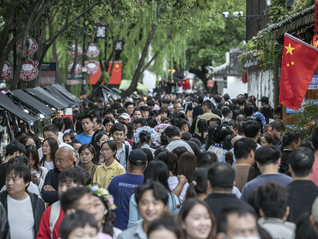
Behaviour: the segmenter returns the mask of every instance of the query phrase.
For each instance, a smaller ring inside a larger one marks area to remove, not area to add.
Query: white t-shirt
[[[49,162],[46,162],[45,160],[43,167],[47,169],[47,171],[51,171],[49,170],[54,169],[54,162],[53,161]]]
[[[29,195],[28,195],[26,199],[22,200],[16,200],[11,197],[7,194],[8,210],[8,219],[10,230],[11,239],[33,239],[35,238],[34,231],[34,219],[32,207],[31,202]]]
[[[172,176],[174,177],[169,177],[168,180],[168,184],[171,191],[172,191],[176,188],[179,183],[179,182],[176,176]],[[184,184],[183,188],[180,195],[179,194],[179,199],[181,203],[184,201],[186,194],[187,191],[189,186],[189,185],[188,181],[186,184]]]

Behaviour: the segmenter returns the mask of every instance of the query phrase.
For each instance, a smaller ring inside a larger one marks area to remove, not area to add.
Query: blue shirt
[[[262,174],[258,176],[257,177],[246,184],[244,186],[242,190],[242,192],[241,199],[245,201],[246,202],[248,201],[248,197],[250,194],[252,192],[260,186],[270,181],[278,183],[285,187],[290,183],[292,182],[292,178],[284,174],[280,173],[276,174]]]
[[[82,145],[86,144],[91,143],[91,142],[93,135],[91,136],[86,136],[83,131],[82,133],[76,136],[75,139],[81,142]]]
[[[109,193],[113,196],[115,205],[117,206],[117,209],[113,211],[116,215],[117,218],[114,226],[122,230],[128,229],[127,228],[129,216],[129,204],[131,196],[134,192],[136,187],[137,187],[143,183],[144,177],[143,175],[136,175],[127,173],[121,175],[115,176],[110,183],[108,189]]]

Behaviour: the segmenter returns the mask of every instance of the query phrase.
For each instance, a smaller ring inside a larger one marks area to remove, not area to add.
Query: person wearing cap
[[[113,195],[115,201],[114,202],[117,208],[114,212],[117,218],[116,222],[114,226],[122,230],[128,229],[127,228],[129,216],[129,204],[131,195],[132,195],[137,187],[142,184],[144,179],[143,172],[147,165],[147,156],[145,152],[139,149],[134,149],[130,154],[128,160],[128,165],[129,173],[124,174],[120,175],[114,177],[109,185],[108,189],[111,195]]]
[[[122,123],[123,122],[127,124],[128,122],[129,124],[130,119],[129,115],[126,113],[122,113],[119,117],[119,123]]]

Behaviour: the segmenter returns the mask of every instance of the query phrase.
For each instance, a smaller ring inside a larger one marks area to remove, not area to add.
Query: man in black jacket
[[[68,147],[61,147],[56,151],[55,158],[55,168],[49,171],[46,176],[45,180],[44,185],[41,191],[43,200],[51,205],[53,203],[57,201],[58,201],[58,177],[61,171],[62,171],[68,168],[76,168],[80,170],[82,172],[88,175],[89,175],[87,171],[79,167],[74,164],[75,159],[73,153],[72,149]]]
[[[31,180],[31,172],[29,167],[24,164],[20,163],[15,163],[8,168],[6,172],[6,191],[0,192],[0,202],[2,203],[6,210],[9,227],[9,233],[11,239],[18,239],[22,238],[27,239],[34,239],[36,236],[39,228],[41,217],[45,209],[45,204],[42,199],[35,194],[25,191]]]
[[[0,239],[5,239],[9,238],[9,232],[8,234],[9,228],[7,217],[6,211],[3,205],[2,204],[1,202],[0,205]]]
[[[211,190],[212,192],[205,200],[209,206],[217,221],[219,224],[220,215],[221,211],[225,208],[231,205],[238,205],[241,207],[248,207],[253,210],[248,204],[243,201],[239,199],[235,195],[231,193],[233,186],[235,178],[235,172],[233,168],[229,164],[225,163],[215,163],[208,171],[208,190]]]

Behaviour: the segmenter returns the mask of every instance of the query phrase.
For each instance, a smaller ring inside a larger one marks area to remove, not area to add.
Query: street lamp
[[[82,69],[82,93],[83,91],[85,95],[86,93],[86,74],[88,70],[89,69],[85,66],[83,66]]]
[[[97,27],[96,38],[100,38],[105,40],[104,52],[105,56],[105,61],[104,66],[106,70],[106,63],[107,59],[106,52],[107,45],[106,36],[106,25],[100,25],[98,26]]]

